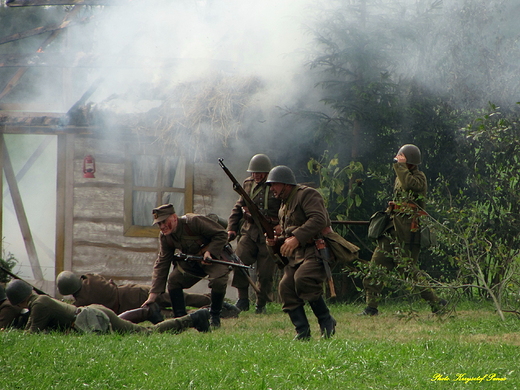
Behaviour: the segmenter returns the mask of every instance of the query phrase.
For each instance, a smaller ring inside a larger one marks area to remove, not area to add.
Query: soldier
[[[230,242],[236,237],[241,222],[243,222],[240,232],[240,237],[236,249],[237,256],[247,265],[252,265],[256,262],[257,285],[260,291],[256,298],[256,313],[261,314],[266,312],[266,303],[273,301],[273,280],[276,264],[270,255],[266,245],[264,233],[259,222],[254,220],[248,209],[242,195],[237,201],[228,219],[228,238]],[[273,229],[278,223],[278,212],[281,202],[269,191],[269,187],[266,182],[267,176],[272,166],[269,157],[264,154],[257,154],[251,158],[247,171],[252,175],[243,182],[243,188],[249,195],[251,199],[271,222]],[[235,271],[231,286],[238,288],[238,300],[235,305],[242,311],[249,311],[249,284],[245,274]]]
[[[288,263],[284,268],[284,274],[279,284],[279,291],[282,301],[282,308],[289,316],[295,327],[297,340],[309,340],[311,335],[310,326],[304,308],[307,300],[319,323],[322,337],[329,338],[335,333],[336,321],[332,316],[323,298],[323,283],[326,279],[326,273],[323,261],[318,255],[314,240],[322,237],[332,231],[331,222],[322,197],[317,190],[303,185],[298,185],[292,169],[282,165],[273,168],[269,173],[267,180],[275,196],[283,202],[279,211],[280,227],[274,240],[267,239],[267,244],[276,247],[281,244],[279,249],[281,255],[287,258]]]
[[[172,204],[166,204],[153,209],[153,225],[157,224],[161,231],[159,235],[159,252],[153,268],[152,285],[148,298],[144,303],[143,307],[156,301],[159,295],[164,292],[167,286],[170,297],[174,317],[181,317],[186,315],[186,308],[183,289],[189,288],[205,277],[209,276],[209,286],[211,290],[211,303],[210,307],[211,325],[215,328],[220,327],[220,318],[226,291],[230,268],[226,265],[208,262],[182,262],[173,256],[176,249],[186,254],[201,255],[208,259],[214,258],[219,259],[224,247],[227,243],[227,232],[219,223],[203,215],[189,214],[178,217]],[[168,275],[171,263],[175,263],[172,272]]]
[[[69,271],[62,271],[57,278],[57,288],[61,295],[72,295],[76,300],[72,303],[76,306],[86,306],[92,304],[100,304],[112,310],[122,318],[135,323],[143,322],[147,320],[155,324],[165,319],[160,310],[166,310],[172,306],[167,292],[158,296],[155,303],[141,307],[148,297],[151,286],[135,284],[116,285],[112,280],[108,280],[104,277],[98,274],[89,273],[79,276]],[[204,294],[185,293],[184,297],[187,306],[199,308],[210,306],[211,301],[209,296]],[[239,311],[235,306],[225,302],[225,311],[223,317],[234,317],[238,316]]]
[[[177,333],[194,326],[199,332],[209,332],[209,313],[206,308],[180,318],[167,320],[149,328],[138,325],[120,318],[111,310],[102,305],[95,304],[86,306],[77,307],[58,300],[45,295],[36,295],[29,284],[17,279],[10,282],[6,289],[7,296],[12,304],[29,310],[29,317],[25,329],[30,332],[39,332],[57,330],[66,331],[75,329],[84,332],[95,332],[104,333],[111,330],[122,333],[131,333],[170,332]]]
[[[394,201],[389,202],[389,206],[386,212],[390,215],[389,222],[383,233],[377,240],[377,245],[371,260],[371,270],[364,279],[363,283],[366,293],[366,300],[367,306],[360,315],[378,316],[378,305],[383,283],[375,280],[376,269],[391,270],[395,268],[402,274],[422,284],[426,283],[425,277],[417,267],[417,263],[420,251],[420,215],[426,215],[424,209],[427,190],[427,182],[425,174],[417,168],[421,161],[421,153],[417,145],[407,144],[400,148],[394,159],[393,168],[396,174],[394,189]],[[429,302],[433,313],[438,313],[447,302],[438,298],[431,288],[420,288],[420,296]]]
[[[7,298],[4,287],[0,284],[0,329],[5,329],[12,326],[16,326],[16,324],[22,312],[22,308],[12,305]]]

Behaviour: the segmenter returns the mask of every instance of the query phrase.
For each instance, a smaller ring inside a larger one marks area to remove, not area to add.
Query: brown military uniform
[[[289,264],[284,269],[284,274],[279,284],[279,291],[283,304],[283,311],[290,311],[304,305],[304,301],[316,301],[323,295],[323,283],[326,279],[326,274],[322,261],[318,258],[315,246],[314,239],[319,237],[324,229],[330,226],[331,222],[321,194],[315,189],[302,185],[297,185],[282,205],[279,211],[279,217],[282,230],[282,235],[286,237],[295,236],[300,244],[293,256],[288,258]]]
[[[19,306],[15,306],[10,303],[8,299],[6,299],[0,303],[0,329],[4,329],[13,326],[16,322],[20,315],[22,310]]]
[[[209,286],[213,291],[225,294],[227,286],[229,267],[221,264],[213,264],[207,265],[196,262],[189,262],[179,261],[173,256],[176,249],[186,254],[199,255],[208,250],[214,258],[220,258],[223,249],[227,242],[227,232],[216,222],[202,215],[188,214],[178,219],[178,225],[175,231],[168,235],[160,233],[159,240],[159,253],[153,269],[151,293],[164,293],[167,284],[168,290],[181,288],[185,289],[191,287],[207,275],[210,279]],[[175,264],[172,272],[168,275],[171,263]]]
[[[135,284],[116,285],[112,280],[108,280],[99,274],[88,273],[80,276],[82,285],[81,289],[74,295],[75,300],[74,305],[78,307],[93,304],[100,304],[112,310],[118,315],[126,311],[138,308],[147,300],[151,286]],[[212,302],[208,296],[201,294],[185,294],[186,305],[199,308],[205,306],[207,306]],[[170,297],[166,292],[158,296],[156,300],[161,308],[171,307]]]
[[[257,284],[260,292],[257,296],[257,307],[263,307],[268,302],[272,302],[273,279],[276,265],[267,248],[264,233],[260,226],[255,223],[250,214],[245,214],[243,208],[248,206],[241,196],[237,201],[228,219],[228,225],[227,230],[238,232],[240,228],[240,238],[236,250],[237,256],[247,265],[252,265],[256,262],[257,264],[255,269],[257,278]],[[264,215],[273,222],[273,229],[278,223],[278,213],[281,202],[269,190],[269,186],[264,182],[256,184],[252,177],[248,177],[243,183],[243,188]],[[235,271],[232,283],[232,286],[239,290],[239,298],[248,298],[240,296],[240,292],[248,289],[249,285],[247,278],[240,272]],[[241,220],[243,222],[242,227],[239,228]]]
[[[383,284],[377,281],[374,276],[376,268],[382,267],[392,271],[395,267],[402,274],[424,285],[426,281],[424,274],[419,270],[417,263],[420,252],[420,214],[424,209],[427,190],[427,183],[426,176],[415,165],[409,170],[406,163],[394,163],[393,168],[397,175],[394,187],[394,201],[390,205],[387,211],[390,215],[390,221],[385,233],[377,241],[377,245],[371,260],[371,270],[362,283],[366,291],[366,303],[371,308],[377,308]],[[429,302],[432,307],[436,305],[439,300],[431,288],[420,288],[420,296]]]

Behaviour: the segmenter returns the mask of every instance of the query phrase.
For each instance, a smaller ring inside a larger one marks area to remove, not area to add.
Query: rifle
[[[273,228],[270,222],[260,210],[234,176],[224,164],[222,158],[217,159],[221,167],[233,183],[233,190],[239,194],[243,198],[246,203],[251,216],[257,225],[265,234],[270,239],[274,239],[275,237]],[[279,253],[275,253],[272,247],[267,246],[268,250],[279,267],[283,269],[288,263],[288,260],[280,255]]]
[[[253,267],[240,263],[232,262],[218,259],[210,258],[205,258],[204,256],[196,255],[192,255],[181,253],[177,253],[173,256],[181,260],[188,261],[207,262],[226,265],[243,269],[250,269]]]
[[[326,273],[328,283],[330,291],[331,298],[335,298],[337,296],[335,290],[334,282],[329,262],[330,260],[330,254],[329,249],[326,244],[325,240],[321,238],[322,239],[315,239],[315,245],[322,260]]]
[[[334,220],[330,222],[333,224],[346,225],[369,225],[370,223],[370,221],[348,221],[338,220]]]
[[[22,281],[28,284],[28,285],[32,287],[32,288],[37,294],[42,295],[50,295],[48,294],[42,290],[32,285],[21,278],[7,269],[1,265],[0,266],[0,270],[4,272],[8,275],[15,279],[21,280]]]

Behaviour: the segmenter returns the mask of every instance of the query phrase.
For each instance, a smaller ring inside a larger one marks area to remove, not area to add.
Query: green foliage
[[[4,254],[4,258],[0,258],[0,264],[1,266],[9,271],[12,271],[13,267],[16,265],[17,261],[15,257],[12,253],[6,253],[8,254]],[[11,279],[11,277],[7,274],[1,270],[0,271],[0,283],[8,283]]]
[[[363,180],[356,177],[363,173],[363,167],[361,163],[352,161],[347,166],[341,167],[339,164],[339,159],[337,154],[330,159],[329,152],[325,151],[319,161],[311,157],[308,163],[308,169],[311,174],[317,174],[319,177],[319,186],[318,190],[324,198],[326,206],[332,219],[344,220],[348,220],[352,213],[352,209],[361,207],[362,202],[363,193],[362,184]]]
[[[457,163],[466,168],[464,185],[454,195],[447,191],[449,184],[441,177],[433,197],[435,210],[443,226],[439,231],[440,245],[435,251],[460,269],[459,284],[471,286],[470,293],[481,294],[493,300],[500,314],[504,306],[517,307],[520,287],[520,186],[518,176],[520,169],[520,161],[517,157],[520,152],[520,127],[515,115],[501,113],[498,107],[491,104],[488,111],[481,114],[471,123],[459,130],[463,138],[459,146],[464,150],[456,157]]]

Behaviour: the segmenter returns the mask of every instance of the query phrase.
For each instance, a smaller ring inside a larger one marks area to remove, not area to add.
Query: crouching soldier
[[[202,309],[183,317],[167,320],[151,327],[144,327],[120,318],[111,310],[102,305],[95,304],[79,307],[63,302],[45,295],[34,294],[31,286],[22,280],[13,280],[7,285],[6,292],[7,297],[12,304],[29,310],[29,317],[25,330],[32,332],[40,332],[56,330],[61,331],[75,330],[75,331],[91,333],[106,333],[112,331],[122,333],[136,333],[167,332],[178,333],[188,328],[192,327],[201,332],[209,332],[209,313],[208,309]]]

